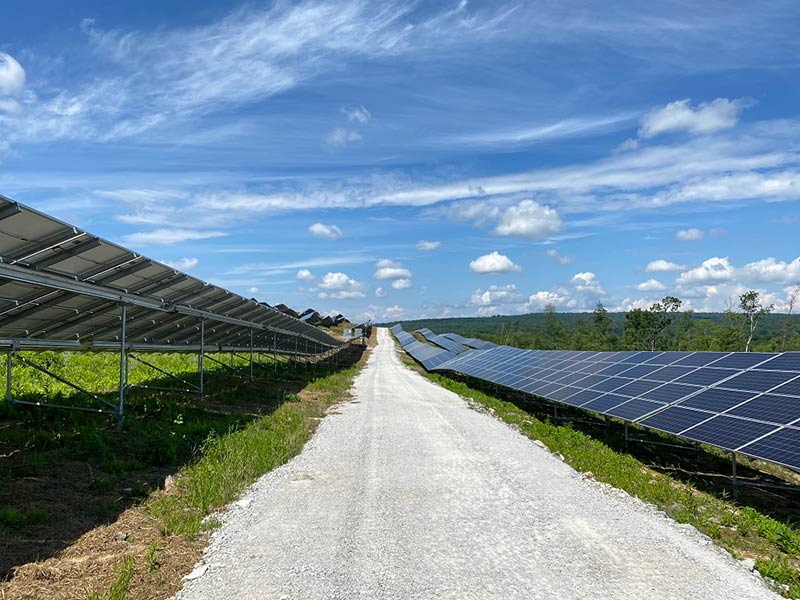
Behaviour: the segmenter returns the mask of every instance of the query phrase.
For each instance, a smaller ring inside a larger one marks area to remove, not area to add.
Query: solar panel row
[[[455,354],[460,354],[468,351],[468,348],[460,343],[455,341],[444,335],[438,335],[428,329],[424,328],[417,331],[429,341]]]
[[[432,369],[456,372],[564,404],[618,418],[689,439],[800,469],[800,353],[648,352],[541,351],[496,346],[455,355]]]
[[[400,343],[404,350],[422,365],[427,370],[431,370],[443,363],[453,358],[455,354],[445,349],[421,342],[412,335],[404,331],[400,325],[395,325],[391,330]]]

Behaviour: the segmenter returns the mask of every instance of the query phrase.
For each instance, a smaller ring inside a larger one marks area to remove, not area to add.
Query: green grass
[[[762,574],[789,588],[777,590],[789,597],[800,598],[800,531],[791,524],[778,521],[750,507],[741,507],[728,499],[715,496],[664,474],[656,472],[631,455],[614,450],[603,442],[567,424],[558,425],[538,419],[513,403],[488,395],[465,384],[437,374],[423,374],[431,380],[463,397],[471,399],[496,417],[517,428],[528,437],[542,442],[553,452],[559,452],[567,463],[580,472],[591,472],[594,479],[607,483],[656,506],[680,522],[691,524],[737,557],[749,556],[757,559],[757,566]]]
[[[122,562],[115,567],[115,571],[117,578],[110,588],[106,592],[101,595],[97,592],[93,592],[86,596],[86,600],[128,600],[132,580],[136,573],[134,561],[133,557],[127,556]]]
[[[194,536],[207,526],[207,515],[231,502],[259,477],[297,455],[313,432],[316,420],[324,415],[324,410],[342,396],[349,388],[358,369],[352,368],[314,380],[305,389],[312,399],[284,403],[270,415],[259,418],[241,429],[209,437],[201,447],[198,461],[182,469],[177,478],[177,492],[155,494],[147,504],[148,510],[161,521],[164,534],[182,534]]]

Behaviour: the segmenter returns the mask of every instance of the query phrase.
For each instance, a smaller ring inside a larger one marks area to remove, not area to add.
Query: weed
[[[158,540],[153,540],[150,545],[149,545],[145,555],[145,559],[148,570],[151,573],[159,568],[158,557],[158,553],[164,550],[166,548],[159,544]]]
[[[86,600],[128,600],[131,582],[135,574],[135,568],[133,556],[127,556],[120,564],[115,567],[115,571],[118,577],[108,590],[102,596],[97,592],[93,592],[86,597]]]

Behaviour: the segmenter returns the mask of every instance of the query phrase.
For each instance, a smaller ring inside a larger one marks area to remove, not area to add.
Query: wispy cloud
[[[171,245],[187,241],[198,240],[221,237],[228,235],[224,232],[218,231],[199,230],[183,229],[179,228],[173,229],[165,229],[167,228],[134,233],[124,236],[123,241],[134,246],[165,245]]]

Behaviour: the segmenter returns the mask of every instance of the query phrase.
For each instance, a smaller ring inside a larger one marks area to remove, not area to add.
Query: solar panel
[[[740,451],[750,455],[796,468],[800,461],[800,429],[792,428],[782,428],[741,448]]]
[[[641,421],[642,425],[673,434],[677,434],[709,418],[714,415],[705,412],[683,408],[679,406],[670,407],[660,412]]]
[[[776,429],[775,425],[768,424],[722,415],[718,415],[681,433],[681,435],[697,441],[710,444],[725,449],[734,451],[746,444]]]

